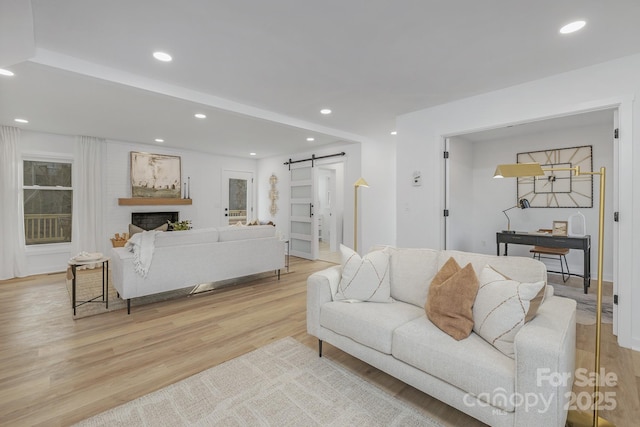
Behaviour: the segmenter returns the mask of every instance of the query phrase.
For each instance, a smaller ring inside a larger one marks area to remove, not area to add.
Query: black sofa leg
[[[130,314],[131,305],[130,304],[130,299],[127,299],[127,314]]]
[[[322,342],[323,344],[322,340],[318,340],[319,352],[319,357],[322,357]]]
[[[281,271],[279,268],[277,271],[278,280],[280,280],[281,272]]]

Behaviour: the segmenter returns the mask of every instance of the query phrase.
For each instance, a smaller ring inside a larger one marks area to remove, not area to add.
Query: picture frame
[[[130,171],[132,194],[133,198],[181,198],[181,158],[178,156],[131,151],[130,156],[131,173]]]
[[[553,221],[552,234],[554,236],[567,236],[568,234],[568,221]]]

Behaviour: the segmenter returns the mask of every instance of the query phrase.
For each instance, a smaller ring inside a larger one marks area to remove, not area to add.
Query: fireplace
[[[169,222],[175,222],[179,220],[179,212],[133,212],[131,215],[131,224],[135,225],[145,230],[151,230]]]

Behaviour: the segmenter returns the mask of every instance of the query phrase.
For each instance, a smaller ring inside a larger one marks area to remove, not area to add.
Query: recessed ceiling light
[[[332,113],[331,109],[325,108],[320,110],[320,113],[324,115],[328,115]]]
[[[194,117],[198,118],[199,119],[205,119],[207,116],[205,114],[201,113],[197,113],[193,115],[195,116]]]
[[[390,134],[395,136],[396,134],[397,136],[397,131],[391,131]]]
[[[562,34],[567,34],[572,33],[581,29],[586,25],[586,21],[578,20],[580,21],[575,21],[568,24],[562,27],[559,31]]]
[[[306,141],[311,142],[315,141],[315,138],[311,137],[308,137],[307,136]]]
[[[0,68],[0,75],[12,77],[10,76],[14,76],[14,73],[9,70],[4,69]]]
[[[165,62],[171,62],[172,60],[172,56],[165,52],[157,51],[153,53],[154,58],[160,61]]]
[[[23,123],[25,124],[30,122],[26,119],[20,118],[15,118],[14,121],[19,123]]]
[[[155,142],[162,143],[164,142],[164,139],[160,138],[157,138],[156,137]]]
[[[252,152],[248,154],[251,156],[256,156],[256,153],[254,152]]]

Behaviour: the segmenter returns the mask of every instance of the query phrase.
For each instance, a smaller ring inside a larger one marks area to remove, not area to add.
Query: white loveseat
[[[392,303],[370,302],[351,303],[335,300],[343,266],[335,266],[314,274],[308,278],[307,315],[307,332],[318,338],[320,357],[324,341],[487,424],[494,426],[564,426],[573,380],[558,384],[559,375],[574,373],[576,328],[575,323],[576,301],[554,295],[551,286],[546,286],[545,298],[533,319],[521,327],[514,340],[514,357],[508,357],[474,332],[467,338],[457,341],[430,322],[424,308],[431,279],[451,256],[462,266],[471,263],[477,274],[488,264],[516,281],[527,282],[546,281],[545,265],[530,258],[493,256],[453,251],[440,251],[428,249],[400,249],[390,248],[389,275]]]
[[[136,272],[134,264],[134,253],[127,248],[113,248],[111,256],[112,281],[120,297],[127,300],[128,312],[130,312],[130,299],[211,282],[235,278],[270,271],[277,272],[279,278],[280,270],[285,266],[285,257],[284,242],[276,237],[275,227],[268,225],[235,227],[234,226],[156,233],[153,254],[146,278]]]

